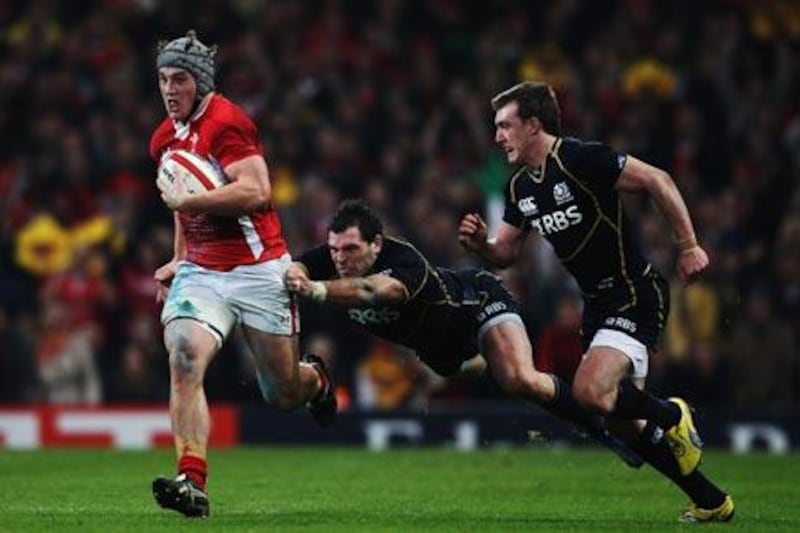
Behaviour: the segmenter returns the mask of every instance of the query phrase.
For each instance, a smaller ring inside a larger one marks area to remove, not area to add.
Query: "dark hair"
[[[368,205],[362,199],[349,199],[343,201],[332,219],[328,227],[329,231],[336,233],[341,233],[351,227],[358,227],[362,237],[366,241],[372,243],[375,239],[376,235],[383,233],[383,225],[380,219]]]
[[[538,118],[547,132],[559,136],[561,135],[560,111],[555,93],[549,84],[537,81],[525,81],[501,92],[491,99],[492,110],[496,111],[512,102],[518,102],[518,116],[524,120],[534,117]]]

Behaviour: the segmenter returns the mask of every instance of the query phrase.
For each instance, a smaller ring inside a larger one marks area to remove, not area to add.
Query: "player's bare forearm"
[[[369,305],[401,303],[407,299],[407,292],[405,286],[397,280],[388,276],[380,275],[373,275],[368,277],[346,278],[326,281],[327,299],[336,302],[347,305]]]
[[[257,155],[253,155],[227,165],[223,170],[231,183],[222,187],[192,195],[183,198],[181,204],[176,210],[184,212],[202,212],[225,216],[237,216],[268,209],[271,199],[271,188],[268,169],[264,157]]]
[[[182,203],[178,210],[182,212],[202,212],[225,216],[238,216],[265,209],[269,204],[269,197],[268,190],[258,184],[257,180],[246,179],[231,183],[217,189],[206,191],[196,194],[187,196]]]
[[[668,221],[672,229],[679,252],[676,267],[679,279],[685,284],[691,283],[699,277],[708,265],[709,261],[705,250],[698,244],[688,209],[677,187],[668,173],[634,158],[629,157],[617,183],[618,189],[626,191],[638,191],[645,190],[653,197],[659,209]]]
[[[710,262],[706,252],[698,243],[687,207],[678,189],[670,177],[666,175],[658,183],[651,192],[660,210],[670,223],[678,250],[676,269],[678,277],[683,284],[687,285],[695,281],[705,270]]]
[[[694,237],[694,231],[688,209],[678,189],[670,175],[665,171],[629,155],[617,183],[617,189],[628,192],[646,192],[652,196],[656,204],[671,226],[675,238],[678,242]]]
[[[512,265],[517,259],[519,248],[517,244],[506,242],[498,242],[493,239],[489,239],[478,254],[490,265],[497,268],[506,268]]]
[[[303,266],[295,264],[287,272],[285,278],[287,289],[291,292],[316,301],[329,301],[347,305],[370,305],[400,303],[406,300],[408,296],[405,286],[396,279],[381,275],[374,275],[366,277],[346,278],[323,281],[310,280]]]
[[[655,201],[659,209],[668,221],[672,229],[676,242],[688,241],[694,237],[694,230],[688,209],[677,187],[674,182],[668,174],[664,173],[653,185],[649,190]]]
[[[347,305],[371,305],[379,302],[379,295],[376,285],[366,278],[348,278],[325,282],[327,287],[329,300],[335,302]]]
[[[511,265],[516,258],[516,254],[507,244],[503,243],[498,244],[495,240],[490,239],[478,245],[470,246],[466,245],[464,246],[467,250],[476,255],[486,262],[490,266],[498,268],[505,268]]]
[[[463,218],[459,227],[459,241],[464,248],[482,258],[492,266],[502,268],[509,267],[517,258],[526,233],[506,223],[502,223],[497,235],[494,239],[488,239],[487,232],[487,225],[477,213],[470,213]]]

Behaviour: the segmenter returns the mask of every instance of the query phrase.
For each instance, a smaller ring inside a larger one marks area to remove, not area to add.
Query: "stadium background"
[[[599,140],[667,169],[682,189],[712,263],[706,278],[686,290],[673,277],[674,247],[660,213],[640,197],[626,199],[650,260],[673,279],[673,308],[662,351],[652,363],[650,385],[662,394],[681,394],[698,406],[721,412],[753,411],[797,415],[800,404],[800,164],[800,6],[794,2],[516,1],[258,1],[165,2],[125,0],[71,3],[37,0],[0,2],[0,214],[0,403],[7,405],[163,405],[168,396],[168,377],[151,275],[172,254],[172,219],[157,195],[146,141],[163,115],[154,69],[155,44],[196,27],[203,42],[219,44],[217,89],[246,109],[259,125],[285,233],[293,254],[325,240],[327,220],[341,198],[363,195],[386,218],[390,232],[408,237],[436,264],[458,267],[475,264],[457,245],[456,227],[462,213],[478,209],[495,221],[508,168],[493,144],[492,114],[487,100],[499,90],[523,79],[546,79],[558,91],[566,134]],[[335,313],[308,305],[303,309],[304,347],[334,360],[341,397],[349,412],[448,409],[503,401],[490,384],[441,384],[402,359],[402,351],[359,334]],[[543,245],[530,239],[519,265],[502,273],[523,308],[540,367],[567,374],[578,356],[576,288]],[[257,406],[260,398],[242,345],[235,337],[217,358],[206,380],[212,403]]]

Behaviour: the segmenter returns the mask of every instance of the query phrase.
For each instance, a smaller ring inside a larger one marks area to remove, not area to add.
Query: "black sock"
[[[554,383],[555,389],[555,396],[548,402],[540,402],[541,406],[556,415],[572,422],[588,432],[592,436],[596,437],[606,431],[602,417],[591,414],[578,403],[572,394],[570,385],[555,375],[549,374]]]
[[[645,461],[672,481],[699,507],[705,509],[713,509],[721,505],[726,497],[725,493],[709,480],[697,468],[687,476],[681,475],[679,466],[667,443],[662,437],[663,432],[652,423],[648,423],[645,429],[633,447]]]
[[[681,414],[680,408],[676,404],[658,398],[640,389],[630,380],[625,379],[619,385],[617,401],[612,414],[620,418],[631,420],[637,420],[641,419],[653,422],[663,429],[668,429],[680,422]]]

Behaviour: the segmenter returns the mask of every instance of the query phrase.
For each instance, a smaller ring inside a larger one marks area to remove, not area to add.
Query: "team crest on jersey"
[[[197,132],[195,131],[190,135],[189,140],[189,141],[191,145],[191,150],[192,152],[196,152],[196,147],[199,140],[199,136]]]
[[[537,214],[539,210],[533,196],[529,196],[518,201],[517,206],[521,213],[526,216],[529,216]]]
[[[566,183],[562,181],[556,184],[553,189],[553,195],[557,205],[561,205],[574,200],[573,194]]]

